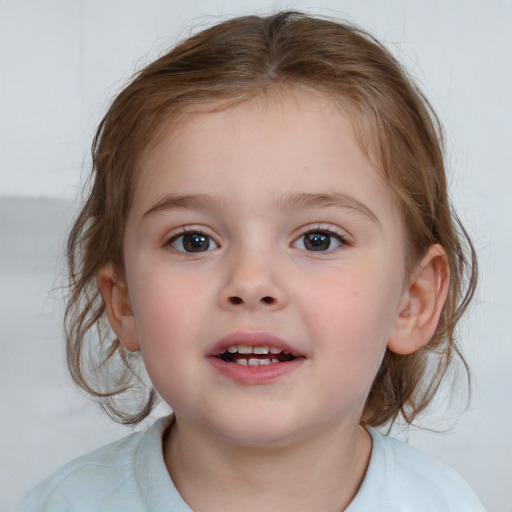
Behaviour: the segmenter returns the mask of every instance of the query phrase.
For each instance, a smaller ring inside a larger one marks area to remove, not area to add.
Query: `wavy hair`
[[[99,126],[92,147],[93,161],[89,193],[69,235],[67,249],[69,272],[69,295],[65,315],[68,366],[75,382],[96,399],[114,420],[125,423],[137,423],[150,413],[157,395],[145,377],[137,354],[127,352],[109,329],[97,279],[99,270],[109,263],[123,273],[123,235],[140,161],[169,123],[178,126],[182,117],[200,110],[207,111],[222,108],[268,93],[293,87],[309,88],[327,95],[344,108],[351,116],[362,147],[379,165],[394,193],[406,227],[406,250],[410,265],[417,261],[431,244],[439,243],[446,249],[450,267],[449,295],[433,338],[424,348],[410,355],[400,355],[387,351],[367,399],[361,422],[371,426],[390,424],[401,415],[410,424],[431,402],[454,358],[463,359],[455,338],[455,327],[472,298],[476,284],[476,259],[472,244],[449,202],[444,164],[442,130],[436,115],[428,101],[390,52],[369,34],[353,25],[294,12],[281,12],[268,17],[250,16],[224,21],[189,38],[140,71],[115,99]]]

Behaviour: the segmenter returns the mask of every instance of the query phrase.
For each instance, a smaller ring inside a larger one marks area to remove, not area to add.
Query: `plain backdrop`
[[[512,446],[507,442],[512,414],[512,343],[508,324],[512,311],[512,203],[512,92],[512,0],[388,0],[260,1],[256,9],[254,0],[44,0],[4,0],[0,2],[0,336],[2,355],[0,359],[0,511],[10,510],[30,487],[71,459],[131,431],[114,424],[74,388],[66,372],[61,328],[62,306],[63,241],[80,197],[80,188],[88,169],[90,143],[96,126],[110,100],[135,71],[183,37],[228,16],[255,13],[267,14],[286,7],[347,19],[375,33],[410,70],[436,108],[446,130],[451,192],[457,209],[474,241],[480,259],[481,279],[477,297],[460,331],[464,350],[474,375],[470,410],[452,422],[465,403],[461,394],[453,396],[449,422],[442,408],[435,407],[422,423],[429,427],[447,429],[443,434],[417,429],[396,434],[452,466],[468,480],[491,512],[512,512]],[[162,406],[154,416],[166,413]]]

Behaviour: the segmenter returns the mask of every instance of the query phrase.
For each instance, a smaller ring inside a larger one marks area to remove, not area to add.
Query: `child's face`
[[[326,429],[358,425],[367,395],[406,299],[403,227],[388,186],[359,147],[349,118],[326,99],[299,94],[284,98],[256,99],[218,113],[192,115],[190,121],[164,138],[143,163],[126,228],[125,249],[126,277],[131,308],[125,311],[125,344],[132,349],[141,348],[147,370],[156,389],[179,417],[233,442],[255,445],[287,443]],[[275,363],[289,357],[270,353],[287,350],[296,357],[291,361]],[[270,354],[244,356],[247,349]],[[270,364],[252,366],[261,357]]]

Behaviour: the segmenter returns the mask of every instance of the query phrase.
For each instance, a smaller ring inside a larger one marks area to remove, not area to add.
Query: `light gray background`
[[[28,488],[70,459],[129,432],[101,415],[72,385],[64,367],[61,330],[63,261],[62,256],[63,233],[69,226],[89,158],[88,149],[95,128],[109,100],[134,71],[191,31],[214,22],[218,17],[293,8],[351,19],[377,35],[410,69],[438,111],[446,130],[452,194],[459,212],[475,242],[480,257],[481,283],[476,300],[462,328],[463,347],[475,375],[472,407],[456,422],[442,422],[434,413],[422,423],[432,428],[453,426],[444,434],[421,431],[398,434],[455,468],[469,481],[491,512],[512,512],[512,448],[507,439],[512,413],[512,347],[508,320],[512,312],[512,210],[510,197],[512,186],[512,93],[512,0],[382,0],[261,1],[256,12],[253,0],[109,0],[3,0],[0,4],[0,309],[2,356],[0,360],[0,510],[10,510]]]

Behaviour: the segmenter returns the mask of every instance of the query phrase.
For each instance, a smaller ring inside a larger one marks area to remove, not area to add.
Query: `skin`
[[[175,411],[176,423],[164,440],[164,458],[173,481],[185,499],[195,511],[266,510],[341,511],[349,505],[363,480],[371,452],[371,437],[359,424],[364,404],[387,347],[399,353],[411,353],[427,343],[434,331],[447,292],[448,268],[443,249],[433,245],[411,274],[406,271],[403,225],[387,183],[359,146],[349,117],[324,98],[296,92],[286,95],[258,98],[217,113],[193,114],[185,125],[167,134],[143,161],[126,227],[124,278],[109,265],[100,272],[100,284],[112,326],[127,349],[141,351],[149,376],[160,395]],[[284,340],[302,360],[295,370],[268,382],[253,385],[235,382],[218,372],[208,357],[216,343],[227,335],[240,332],[255,335],[269,333]],[[208,251],[186,252],[182,229],[208,237]],[[329,238],[331,245],[326,250],[308,251],[306,233],[313,231]],[[318,197],[337,196],[321,204]]]

